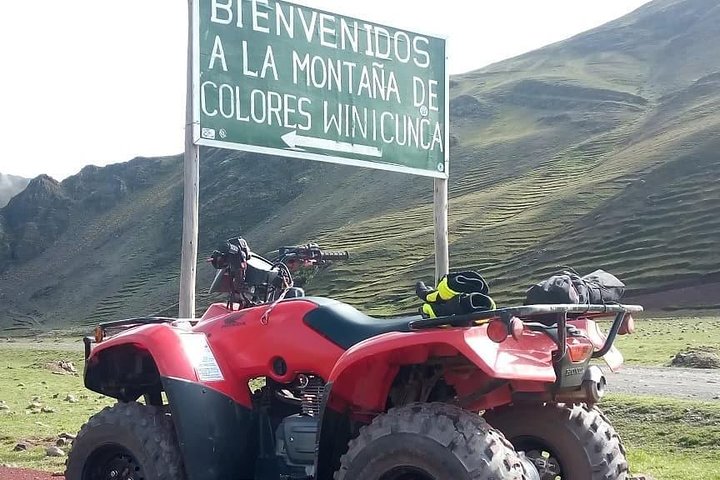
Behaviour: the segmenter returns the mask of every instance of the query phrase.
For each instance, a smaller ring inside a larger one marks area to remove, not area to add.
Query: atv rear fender
[[[503,380],[497,384],[508,384],[521,391],[542,391],[546,385],[555,382],[556,377],[552,362],[552,353],[558,346],[545,334],[526,330],[518,341],[511,337],[499,344],[493,342],[486,336],[486,326],[461,329],[437,329],[406,333],[399,332],[386,334],[366,340],[347,350],[336,364],[328,381],[332,386],[326,405],[337,411],[381,412],[385,410],[389,392],[396,375],[402,366],[424,364],[428,362],[456,357],[466,360],[465,364],[476,368],[475,372],[468,373],[468,368],[462,376],[446,368],[445,380],[454,387],[458,394],[469,393],[493,380]],[[452,361],[446,364],[458,364]]]
[[[132,328],[116,336],[97,344],[88,357],[85,366],[85,384],[88,389],[124,401],[131,401],[160,387],[168,379],[202,384],[231,398],[236,402],[243,405],[250,405],[249,391],[231,378],[231,370],[223,367],[220,359],[215,359],[204,334],[186,331],[168,324],[151,324]],[[200,362],[211,357],[217,370],[213,378],[208,378],[198,374]]]
[[[436,329],[411,332],[393,332],[370,338],[350,348],[341,356],[327,381],[317,448],[318,453],[316,466],[319,479],[330,479],[337,468],[347,440],[355,436],[353,425],[366,424],[390,406],[391,390],[404,366],[443,366],[443,380],[454,389],[462,407],[475,411],[511,403],[511,391],[541,392],[556,379],[552,363],[552,351],[558,349],[553,340],[541,332],[525,331],[518,341],[510,337],[501,344],[493,343],[486,335],[486,326],[468,328]],[[430,397],[428,401],[444,401]]]

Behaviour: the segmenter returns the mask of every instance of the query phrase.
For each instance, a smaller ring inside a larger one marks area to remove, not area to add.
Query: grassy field
[[[712,317],[696,318],[692,317],[684,318],[657,318],[640,320],[636,322],[636,334],[618,337],[617,345],[623,354],[627,363],[635,365],[658,366],[668,365],[671,359],[682,350],[689,348],[720,346],[720,318]]]
[[[84,389],[81,375],[55,375],[46,365],[59,361],[72,362],[82,371],[82,352],[57,350],[50,345],[46,348],[21,349],[16,347],[0,346],[0,400],[8,406],[10,410],[0,410],[0,462],[49,470],[61,470],[65,459],[45,457],[45,447],[54,443],[60,433],[76,434],[85,419],[112,401]],[[37,446],[23,452],[12,452],[13,448],[20,440]],[[30,405],[36,402],[48,410],[55,410],[51,413],[31,413]],[[66,400],[70,394],[77,401],[72,403]]]
[[[720,402],[697,402],[645,397],[635,397],[620,395],[613,395],[603,400],[602,408],[609,417],[628,447],[630,463],[633,473],[650,473],[659,480],[720,480]]]

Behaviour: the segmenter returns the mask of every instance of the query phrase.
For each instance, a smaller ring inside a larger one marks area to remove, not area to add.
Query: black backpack
[[[525,305],[538,304],[594,304],[598,305],[618,303],[625,291],[625,285],[615,276],[602,270],[597,270],[581,278],[575,271],[564,271],[550,277],[531,287],[526,293]]]

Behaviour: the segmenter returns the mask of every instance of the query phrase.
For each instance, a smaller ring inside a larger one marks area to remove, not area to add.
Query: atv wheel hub
[[[542,452],[537,450],[533,450],[526,453],[527,458],[533,463],[538,471],[541,480],[551,480],[562,479],[562,471],[559,462],[548,452]]]
[[[144,480],[145,476],[142,467],[133,455],[126,449],[118,445],[108,445],[99,449],[92,454],[88,461],[83,474],[83,480]]]

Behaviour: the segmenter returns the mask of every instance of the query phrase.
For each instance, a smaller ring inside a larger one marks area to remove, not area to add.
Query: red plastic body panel
[[[152,356],[161,375],[192,381],[196,381],[196,374],[191,364],[188,360],[179,336],[180,330],[172,327],[167,324],[153,324],[133,328],[119,334],[99,344],[93,349],[88,361],[89,365],[93,364],[102,352],[106,351],[119,346],[130,345],[142,350],[148,351]]]
[[[509,336],[505,342],[498,344],[491,341],[486,334],[486,326],[460,329],[437,329],[407,333],[390,333],[369,339],[349,349],[339,360],[328,380],[332,385],[331,406],[336,409],[350,408],[355,411],[377,412],[382,411],[393,379],[402,365],[421,364],[432,358],[463,356],[476,367],[475,371],[445,371],[445,377],[453,386],[459,395],[471,394],[492,379],[507,379],[516,390],[531,391],[542,391],[546,385],[557,380],[552,364],[552,352],[558,348],[551,339],[542,333],[526,330],[518,341]],[[510,401],[510,390],[497,401],[506,403]]]
[[[343,354],[343,350],[310,328],[306,326],[303,319],[306,313],[316,308],[316,304],[306,300],[299,299],[277,303],[264,321],[263,316],[271,307],[267,305],[229,313],[203,320],[193,330],[205,333],[216,356],[239,381],[248,381],[259,376],[268,376],[279,382],[290,382],[300,373],[312,373],[327,379],[337,359]],[[287,367],[287,373],[280,375],[273,371],[272,364],[275,358],[283,358]],[[214,311],[219,311],[216,304]]]
[[[271,306],[265,305],[240,311],[230,311],[222,304],[214,304],[199,323],[189,331],[169,324],[149,325],[133,328],[101,343],[93,349],[88,365],[95,361],[102,352],[117,346],[130,344],[151,354],[162,376],[176,378],[201,383],[228,396],[241,405],[251,407],[248,382],[254,378],[268,376],[280,382],[288,382],[294,379],[298,373],[309,373],[328,378],[338,358],[343,354],[343,350],[305,325],[303,319],[306,313],[316,308],[314,303],[302,299],[278,303],[264,321],[263,316]],[[204,334],[222,374],[224,380],[204,382],[199,379],[182,339],[182,335]],[[283,358],[287,370],[284,375],[275,374],[271,365],[276,358]]]
[[[501,343],[494,343],[486,335],[486,326],[467,328],[440,328],[411,332],[398,332],[383,334],[360,343],[345,351],[305,324],[304,316],[318,306],[309,299],[293,299],[280,302],[274,306],[264,305],[239,311],[231,311],[223,304],[212,305],[195,327],[189,328],[164,324],[135,327],[101,343],[94,348],[88,362],[90,367],[104,351],[126,344],[150,353],[163,377],[177,378],[201,384],[226,395],[241,405],[251,408],[249,381],[258,377],[269,377],[281,383],[292,382],[299,373],[314,374],[333,384],[328,405],[335,410],[372,413],[383,411],[395,376],[403,365],[421,364],[429,360],[446,359],[445,379],[457,392],[458,397],[467,397],[473,408],[489,408],[511,402],[511,392],[544,392],[556,379],[551,356],[557,347],[551,338],[544,334],[526,329],[517,341],[511,336]],[[203,382],[195,369],[196,363],[182,335],[204,335],[223,378]],[[595,333],[591,319],[572,322],[579,328]],[[285,371],[279,371],[273,366],[281,358]],[[477,393],[497,383],[497,387],[477,396]],[[596,345],[605,339],[591,338]]]
[[[192,332],[166,324],[156,324],[136,327],[124,332],[101,343],[94,348],[88,360],[87,368],[92,368],[93,364],[99,360],[102,353],[116,347],[130,345],[141,350],[147,351],[152,357],[161,376],[195,382],[199,382],[198,376],[189,353],[183,344],[181,335],[192,335]],[[219,364],[224,376],[224,381],[209,382],[208,387],[223,393],[242,405],[250,406],[250,398],[247,388],[243,389],[226,372],[216,355]]]

